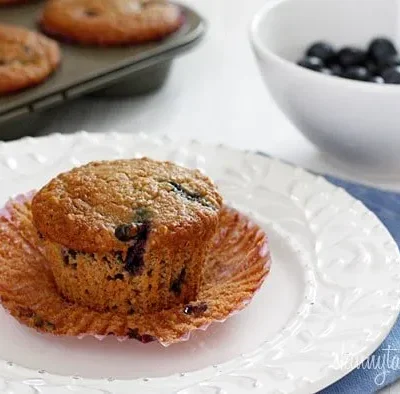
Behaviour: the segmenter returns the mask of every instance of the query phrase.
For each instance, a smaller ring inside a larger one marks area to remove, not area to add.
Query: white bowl
[[[353,45],[366,47],[371,39],[377,36],[386,36],[392,39],[400,48],[398,39],[400,23],[400,2],[393,0],[285,0],[281,1],[268,1],[254,18],[251,27],[251,41],[264,80],[275,102],[291,121],[308,139],[322,150],[350,163],[380,169],[400,169],[400,85],[382,85],[366,82],[360,82],[324,75],[301,67],[295,64],[302,56],[307,46],[318,40],[325,40],[337,46]]]

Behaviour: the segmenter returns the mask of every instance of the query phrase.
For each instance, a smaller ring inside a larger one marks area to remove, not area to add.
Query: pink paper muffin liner
[[[243,214],[226,206],[222,210],[220,224],[207,260],[203,283],[196,300],[189,303],[153,313],[145,314],[122,315],[111,312],[99,312],[80,305],[69,302],[59,293],[43,252],[42,241],[32,222],[31,203],[34,191],[10,200],[0,212],[0,295],[3,306],[21,323],[33,328],[38,331],[58,335],[66,335],[81,338],[90,335],[100,340],[112,334],[120,341],[130,338],[145,342],[157,341],[166,346],[173,343],[188,340],[193,330],[206,330],[211,323],[224,321],[248,305],[255,293],[261,286],[270,269],[270,256],[267,237],[263,230]]]

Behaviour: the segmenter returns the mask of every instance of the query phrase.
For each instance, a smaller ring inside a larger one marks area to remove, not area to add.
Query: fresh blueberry
[[[338,61],[341,66],[345,68],[353,66],[361,65],[365,62],[366,58],[366,53],[362,50],[358,48],[354,47],[343,47],[338,53]]]
[[[382,73],[385,69],[394,67],[400,65],[400,56],[396,54],[394,55],[388,56],[387,58],[383,59],[382,60],[379,64],[379,67]]]
[[[396,67],[389,68],[384,71],[383,70],[382,76],[386,84],[400,84],[400,66],[396,66]]]
[[[324,68],[320,70],[319,70],[322,74],[329,75],[333,75],[333,72],[331,68],[326,68],[328,67]]]
[[[298,64],[299,65],[305,68],[315,71],[319,71],[324,68],[324,64],[322,60],[320,58],[314,57],[305,57],[305,58],[299,61]]]
[[[372,75],[374,75],[379,74],[380,70],[380,69],[375,62],[370,59],[367,59],[364,65],[370,73]]]
[[[334,76],[342,76],[343,72],[343,70],[341,66],[337,64],[333,64],[328,67],[325,67],[320,70],[319,70],[322,74]]]
[[[331,74],[331,75],[338,76],[340,76],[339,77],[343,75],[343,68],[338,64],[333,64],[330,66]]]
[[[344,73],[344,77],[350,79],[361,81],[369,81],[371,77],[371,75],[367,69],[367,68],[360,66],[353,66],[347,68]]]
[[[306,54],[307,57],[315,57],[321,59],[324,64],[329,64],[335,56],[335,51],[333,47],[329,43],[320,41],[322,42],[317,42],[313,44],[307,49]]]
[[[390,57],[397,55],[397,51],[395,45],[388,39],[383,37],[379,37],[372,40],[368,48],[368,55],[375,63],[379,65],[385,62]]]
[[[375,83],[380,84],[384,84],[385,82],[382,76],[377,75],[372,77],[371,77],[369,81]]]

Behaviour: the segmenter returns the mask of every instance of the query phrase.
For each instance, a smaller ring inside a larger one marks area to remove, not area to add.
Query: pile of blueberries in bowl
[[[304,57],[297,63],[302,67],[328,75],[351,79],[359,81],[371,82],[381,84],[400,84],[400,57],[396,48],[392,41],[383,37],[378,37],[371,41],[366,51],[356,47],[346,46],[337,51],[330,43],[321,41],[313,43],[306,51]]]

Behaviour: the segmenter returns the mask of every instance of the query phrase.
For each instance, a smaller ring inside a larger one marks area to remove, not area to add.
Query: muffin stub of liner
[[[143,314],[122,315],[111,312],[98,312],[81,305],[68,302],[58,292],[52,274],[43,255],[42,240],[32,223],[31,202],[34,192],[11,199],[0,212],[0,295],[2,304],[19,322],[40,332],[78,337],[93,336],[100,340],[112,334],[120,341],[130,338],[146,343],[156,341],[166,346],[173,343],[188,340],[192,331],[199,329],[204,330],[215,321],[222,322],[245,307],[262,284],[270,269],[270,256],[267,237],[263,230],[243,214],[226,206],[222,209],[219,227],[213,241],[213,246],[207,259],[203,282],[196,301],[153,313]]]

